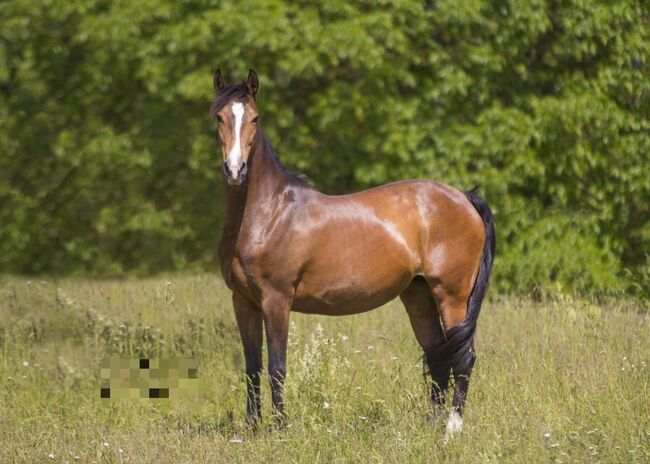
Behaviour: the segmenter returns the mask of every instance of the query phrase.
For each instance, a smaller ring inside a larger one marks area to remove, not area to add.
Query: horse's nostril
[[[225,173],[229,176],[232,176],[232,173],[229,167],[227,162],[224,162],[224,169]]]

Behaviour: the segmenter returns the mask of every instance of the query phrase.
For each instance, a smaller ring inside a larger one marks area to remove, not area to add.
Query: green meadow
[[[397,300],[375,311],[361,315],[336,318],[293,314],[289,345],[287,389],[288,429],[276,432],[271,424],[269,383],[263,385],[264,421],[257,434],[247,428],[244,419],[245,396],[242,352],[227,287],[213,274],[197,276],[130,280],[45,280],[8,277],[0,277],[0,462],[188,463],[193,462],[336,462],[340,463],[373,462],[552,462],[648,462],[650,458],[650,319],[648,307],[632,301],[590,301],[559,294],[547,300],[492,296],[482,310],[476,342],[478,355],[462,434],[444,444],[443,421],[433,426],[425,421],[429,406],[420,353],[402,305]],[[195,358],[198,364],[198,394],[166,399],[105,400],[100,398],[100,364],[110,358]]]

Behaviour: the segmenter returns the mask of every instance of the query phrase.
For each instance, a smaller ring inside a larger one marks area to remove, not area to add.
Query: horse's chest
[[[231,283],[236,287],[240,289],[247,287],[248,282],[246,270],[243,264],[241,259],[237,256],[233,256],[231,263],[231,271],[230,275]]]
[[[231,288],[245,295],[251,296],[264,286],[264,277],[265,273],[262,272],[262,267],[258,261],[247,256],[243,256],[235,253],[230,262],[230,274]]]
[[[229,287],[233,290],[250,297],[253,301],[266,291],[277,291],[288,289],[295,280],[297,271],[300,267],[300,257],[286,249],[281,240],[274,236],[268,237],[263,241],[258,239],[258,235],[247,231],[238,236],[234,242],[227,247],[225,258],[224,275]],[[280,238],[287,239],[287,233]]]
[[[237,246],[238,239],[231,237],[223,239],[220,246],[221,271],[224,279],[228,287],[232,290],[240,291],[247,290],[250,285],[256,264],[250,257],[248,253],[242,253],[241,247]]]

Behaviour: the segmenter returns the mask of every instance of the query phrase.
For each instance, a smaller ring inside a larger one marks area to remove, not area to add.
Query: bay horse
[[[263,367],[262,356],[263,329],[267,337],[268,363],[274,416],[279,427],[284,424],[283,384],[286,374],[286,358],[290,311],[338,316],[365,312],[379,307],[399,296],[405,307],[432,379],[431,399],[435,410],[443,410],[451,373],[455,379],[451,414],[446,425],[447,434],[459,432],[471,373],[476,358],[473,341],[481,305],[487,289],[495,251],[495,231],[492,213],[485,200],[475,190],[463,192],[444,184],[426,180],[401,181],[356,193],[337,196],[325,195],[285,169],[261,127],[256,100],[259,85],[257,74],[251,68],[246,82],[227,85],[218,69],[214,75],[215,98],[210,113],[218,122],[218,141],[222,150],[227,216],[219,251],[222,275],[230,291],[245,356],[247,393],[246,419],[255,426],[261,416],[260,379]]]

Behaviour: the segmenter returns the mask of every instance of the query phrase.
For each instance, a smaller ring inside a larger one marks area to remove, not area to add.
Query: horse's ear
[[[249,94],[250,94],[254,97],[255,97],[258,91],[259,87],[259,82],[257,74],[253,69],[249,69],[249,72],[247,82],[247,86]]]
[[[221,73],[220,69],[217,69],[214,74],[213,82],[214,84],[215,91],[218,92],[222,90],[226,85],[225,81],[222,76]]]

